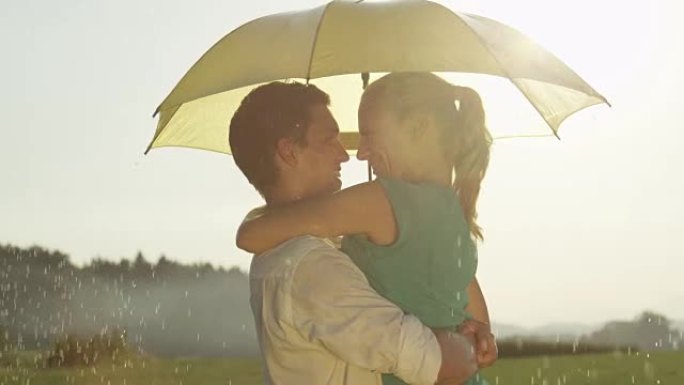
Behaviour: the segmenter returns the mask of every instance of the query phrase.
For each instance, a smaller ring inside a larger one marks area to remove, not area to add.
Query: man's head
[[[273,82],[253,89],[243,100],[232,118],[230,126],[230,145],[236,163],[248,180],[268,201],[275,195],[291,194],[293,198],[305,198],[336,191],[340,188],[339,172],[341,163],[349,159],[338,139],[339,130],[335,121],[327,107],[329,103],[329,95],[314,86],[297,83]]]

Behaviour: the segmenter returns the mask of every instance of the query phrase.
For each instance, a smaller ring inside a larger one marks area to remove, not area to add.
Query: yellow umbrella
[[[362,89],[359,74],[370,74],[372,78],[388,72],[409,71],[426,71],[438,73],[454,83],[475,87],[482,95],[488,114],[488,124],[495,136],[539,134],[539,126],[545,126],[546,134],[556,134],[562,121],[576,111],[607,101],[564,63],[515,29],[485,17],[454,12],[441,5],[426,0],[403,0],[378,2],[337,0],[309,10],[271,15],[251,21],[234,30],[209,49],[190,69],[155,111],[159,116],[156,132],[148,148],[179,146],[229,153],[229,121],[242,98],[257,85],[276,80],[295,79],[313,83],[331,95],[333,110],[340,125],[346,147],[354,151],[357,142],[356,109]],[[516,122],[529,120],[530,116],[543,117],[542,125],[532,122],[519,131],[506,131]]]

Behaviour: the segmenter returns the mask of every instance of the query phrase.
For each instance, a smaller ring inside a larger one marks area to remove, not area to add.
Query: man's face
[[[323,103],[310,107],[309,125],[306,135],[306,145],[300,148],[297,173],[302,183],[303,194],[302,198],[308,198],[324,194],[329,194],[339,190],[341,186],[340,174],[341,168],[341,163],[346,162],[349,158],[339,139],[339,129],[337,123],[328,108]]]

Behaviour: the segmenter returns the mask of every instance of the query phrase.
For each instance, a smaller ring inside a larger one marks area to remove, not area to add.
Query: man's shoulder
[[[308,235],[293,238],[263,253],[253,257],[250,269],[250,276],[255,277],[288,272],[292,275],[302,261],[324,257],[328,258],[343,257],[347,257],[342,252],[336,249],[334,244],[326,239]]]
[[[306,255],[313,251],[336,251],[334,244],[327,239],[309,235],[305,235],[292,238],[269,250],[259,255],[259,257],[269,257],[283,255]]]

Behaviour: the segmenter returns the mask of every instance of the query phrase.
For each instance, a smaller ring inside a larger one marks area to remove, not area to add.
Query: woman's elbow
[[[244,229],[244,225],[237,230],[236,236],[236,245],[238,248],[251,253],[257,253],[257,245],[253,241],[249,231]]]

